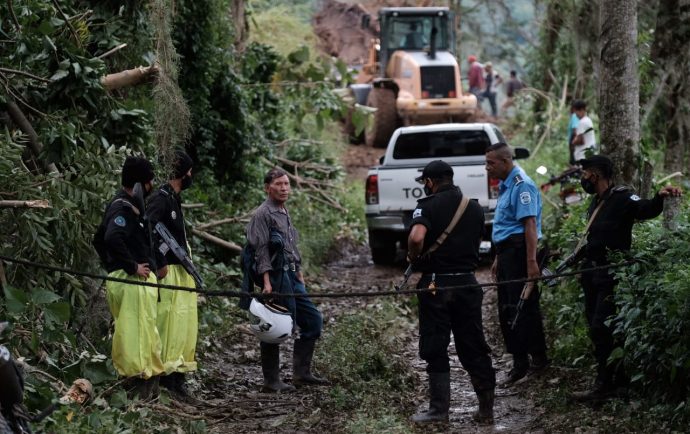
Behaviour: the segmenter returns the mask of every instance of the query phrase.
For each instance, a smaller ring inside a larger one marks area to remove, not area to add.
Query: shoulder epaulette
[[[520,184],[520,183],[524,182],[524,180],[520,174],[516,174],[518,175],[515,175],[514,180],[516,185]]]
[[[618,185],[620,186],[615,186],[612,191],[617,193],[620,192],[628,192],[632,190],[631,187],[630,187],[626,185]]]
[[[434,194],[418,199],[417,202],[419,203],[423,203],[421,202],[427,201],[429,200],[435,196],[435,194]]]

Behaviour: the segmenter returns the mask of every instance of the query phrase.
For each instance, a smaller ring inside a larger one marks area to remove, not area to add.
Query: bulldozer
[[[446,7],[386,7],[378,10],[378,38],[372,39],[368,54],[368,59],[357,75],[357,83],[350,85],[351,95],[356,103],[373,109],[373,119],[364,131],[364,140],[368,146],[386,147],[393,132],[399,126],[419,125],[448,122],[467,122],[477,111],[477,98],[471,94],[463,94],[459,66],[455,56],[456,37],[454,24],[455,14]],[[372,16],[362,15],[362,28],[370,28]]]

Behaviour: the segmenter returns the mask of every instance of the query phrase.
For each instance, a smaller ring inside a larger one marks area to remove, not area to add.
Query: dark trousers
[[[311,300],[307,297],[284,297],[277,301],[291,312],[294,321],[300,330],[300,338],[306,340],[319,338],[321,334],[323,323],[322,315]],[[271,281],[275,292],[290,294],[308,294],[305,285],[297,279],[296,273],[290,270],[286,270],[274,279],[272,275]]]
[[[607,269],[590,272],[582,273],[581,280],[585,298],[585,313],[589,329],[589,334],[594,346],[594,355],[597,362],[597,382],[607,386],[614,385],[623,385],[628,382],[621,362],[609,367],[607,361],[615,346],[622,346],[622,342],[618,342],[614,338],[612,328],[605,323],[617,312],[614,297],[615,279],[609,274]],[[584,267],[589,268],[595,265],[591,262],[585,262]]]
[[[526,252],[526,244],[522,241],[503,248],[497,254],[498,306],[500,324],[507,352],[512,354],[514,359],[514,368],[521,369],[526,369],[529,364],[528,354],[535,356],[544,356],[546,351],[545,337],[539,303],[540,294],[536,286],[524,304],[514,329],[511,329],[516,313],[519,300],[525,283],[499,284],[503,281],[527,278]]]
[[[430,293],[419,294],[419,330],[420,334],[419,349],[420,358],[427,361],[427,373],[445,373],[450,371],[448,349],[451,331],[454,338],[458,357],[464,369],[469,373],[475,391],[491,389],[495,388],[495,374],[490,356],[490,349],[486,342],[482,326],[482,315],[481,311],[483,292],[479,286],[459,290],[437,291],[435,295]],[[436,287],[458,286],[477,283],[473,274],[457,276],[436,276]],[[427,288],[431,280],[431,275],[425,274],[419,282],[417,288]]]

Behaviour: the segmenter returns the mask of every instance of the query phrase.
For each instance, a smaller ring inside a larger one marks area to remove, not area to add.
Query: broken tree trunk
[[[122,71],[117,73],[109,74],[101,78],[101,84],[108,90],[115,90],[123,87],[134,86],[151,77],[158,73],[158,68],[155,64],[151,66],[145,67],[140,66],[129,70]]]

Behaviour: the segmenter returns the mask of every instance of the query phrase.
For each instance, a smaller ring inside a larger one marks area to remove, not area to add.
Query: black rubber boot
[[[260,346],[261,350],[261,361],[264,380],[264,384],[262,388],[262,392],[274,393],[279,392],[285,393],[294,391],[295,387],[285,383],[280,380],[279,351],[279,344],[269,344],[261,342]]]
[[[411,421],[417,423],[447,422],[450,403],[450,372],[443,373],[429,373],[429,389],[430,399],[429,410],[416,414],[411,417]]]
[[[493,424],[494,420],[493,412],[495,393],[495,389],[487,389],[489,390],[476,391],[479,403],[479,408],[472,416],[473,420],[480,424]]]
[[[508,387],[512,385],[516,382],[523,378],[527,375],[529,366],[529,360],[527,355],[518,355],[513,354],[513,366],[506,376],[503,380],[499,382],[498,386],[502,388]]]
[[[294,341],[293,358],[293,383],[295,386],[312,385],[319,385],[328,384],[328,381],[322,378],[313,375],[311,371],[311,366],[315,347],[316,339],[298,339]]]
[[[137,398],[144,401],[152,400],[158,397],[160,391],[159,388],[159,376],[155,376],[148,379],[136,378],[132,377],[129,381],[128,392],[128,396],[131,400]]]

